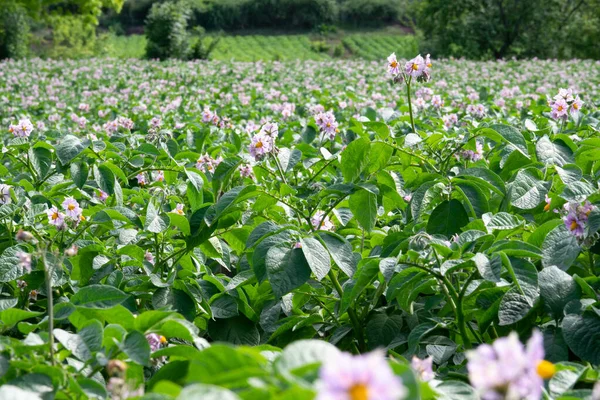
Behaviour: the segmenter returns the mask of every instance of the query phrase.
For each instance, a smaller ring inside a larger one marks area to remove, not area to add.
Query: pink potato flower
[[[396,376],[386,360],[383,352],[377,351],[371,353],[356,356],[346,353],[340,353],[325,362],[319,372],[317,400],[396,400],[403,399],[407,393],[400,377]]]
[[[542,397],[543,380],[552,378],[556,369],[554,365],[544,359],[543,335],[536,329],[525,347],[519,340],[518,335],[514,332],[508,336],[497,339],[492,345],[483,344],[475,349],[467,352],[469,378],[473,387],[480,392],[483,400],[516,399],[538,400]]]

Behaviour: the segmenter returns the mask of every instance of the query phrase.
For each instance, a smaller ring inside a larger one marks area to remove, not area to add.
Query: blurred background
[[[473,59],[523,58],[600,59],[600,0],[177,0],[0,0],[0,59],[29,57],[76,58],[87,57],[208,59],[245,61],[309,59],[313,60],[342,59],[380,60],[395,51],[400,58],[429,53],[436,57],[463,57]]]

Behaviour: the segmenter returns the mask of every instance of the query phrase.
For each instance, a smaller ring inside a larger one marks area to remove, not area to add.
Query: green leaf
[[[549,232],[542,245],[542,263],[544,267],[555,266],[565,271],[569,269],[579,254],[581,249],[574,235],[569,232],[565,226],[561,224]]]
[[[281,245],[270,248],[266,254],[265,261],[268,277],[275,297],[279,298],[305,283],[310,277],[311,270],[305,257],[301,249],[292,249]]]
[[[334,233],[324,232],[318,232],[317,234],[325,245],[335,263],[348,277],[352,277],[356,270],[357,265],[352,249],[352,245],[344,238]]]
[[[170,212],[167,214],[170,220],[170,225],[179,228],[184,235],[190,235],[190,227],[189,222],[186,216],[185,215],[181,215],[175,212]]]
[[[30,311],[13,308],[10,308],[0,312],[0,320],[6,329],[14,326],[19,322],[31,318],[36,317],[44,313],[38,312]]]
[[[467,384],[463,382],[455,380],[449,380],[441,383],[434,387],[434,390],[438,393],[439,397],[436,398],[439,400],[454,400],[458,399],[465,400],[479,400],[480,398],[474,388]]]
[[[239,316],[226,319],[211,320],[208,325],[208,333],[213,340],[227,342],[236,345],[244,345],[255,346],[260,343],[260,334],[255,324],[244,316]]]
[[[469,168],[461,172],[458,176],[462,178],[471,180],[476,183],[486,187],[500,195],[504,195],[506,191],[505,184],[501,177],[492,171],[486,168],[475,167],[473,168]]]
[[[543,181],[538,179],[528,170],[520,170],[517,174],[515,179],[509,186],[509,198],[513,206],[522,209],[527,210],[535,208],[545,200],[545,196],[548,192],[550,182]]]
[[[560,141],[552,142],[546,135],[540,138],[536,144],[536,154],[539,161],[548,165],[556,165],[560,167],[564,166],[566,164],[570,164],[574,162],[573,153],[570,148],[565,145]]]
[[[447,199],[437,206],[432,212],[427,223],[426,232],[430,234],[441,234],[450,237],[460,232],[462,227],[469,223],[469,218],[461,202],[455,199],[448,201]]]
[[[0,282],[9,282],[14,280],[22,276],[25,272],[17,254],[24,251],[22,247],[18,245],[6,248],[0,257]]]
[[[585,366],[579,364],[568,362],[560,363],[555,365],[557,370],[556,374],[551,379],[549,382],[549,388],[552,395],[556,397],[561,395],[574,387],[579,380],[585,373],[588,368]]]
[[[600,332],[600,317],[595,314],[587,313],[582,316],[573,314],[567,315],[564,319],[562,325],[564,339],[569,347],[578,357],[595,365],[600,364]]]
[[[577,202],[582,202],[587,199],[588,196],[597,192],[597,190],[591,184],[581,181],[573,182],[565,186],[560,196],[564,199],[568,201]]]
[[[492,217],[489,213],[482,216],[488,232],[492,232],[494,230],[511,230],[523,225],[523,220],[516,215],[511,214],[504,212],[500,212],[496,214],[495,213]]]
[[[333,345],[327,342],[319,340],[298,340],[287,346],[281,353],[274,363],[275,369],[281,373],[286,374],[291,373],[305,367],[312,365],[318,365],[323,362],[331,359],[339,354],[339,350]]]
[[[155,206],[153,201],[149,201],[146,213],[146,217],[144,225],[144,229],[150,232],[154,233],[158,233],[162,232],[168,228],[169,224],[169,218],[165,216],[160,214],[160,210]]]
[[[370,141],[366,138],[360,138],[351,142],[342,153],[341,158],[341,169],[345,182],[351,182],[358,178],[368,162],[368,155],[370,147]]]
[[[360,295],[375,278],[379,272],[379,259],[375,258],[370,259],[364,259],[360,264],[353,278],[349,283],[345,285],[339,312],[340,314],[345,312],[348,308]]]
[[[176,399],[185,400],[240,400],[240,398],[232,391],[217,386],[202,384],[194,384],[184,388]]]
[[[499,134],[502,140],[512,144],[512,147],[518,150],[523,154],[527,156],[528,154],[527,144],[524,137],[517,129],[513,127],[508,125],[494,124],[489,127],[498,134]],[[492,139],[497,141],[498,137],[491,137]],[[484,128],[485,131],[488,128]]]
[[[76,163],[72,163],[70,167],[71,177],[76,186],[81,189],[85,184],[87,180],[89,172],[88,166],[86,162],[78,162]]]
[[[580,167],[574,164],[568,164],[561,167],[555,166],[556,171],[561,179],[565,185],[568,185],[578,181],[583,177],[583,173]]]
[[[114,195],[115,183],[116,183],[115,176],[110,168],[105,165],[98,166],[94,165],[93,170],[94,179],[100,188],[102,190],[110,195]]]
[[[376,172],[386,167],[388,164],[393,152],[393,148],[385,143],[377,142],[371,144],[368,159],[368,172],[371,174]]]
[[[86,148],[90,145],[90,141],[87,139],[82,140],[72,135],[66,135],[61,141],[55,148],[57,156],[60,161],[61,165],[66,165],[72,160],[76,157]]]
[[[302,251],[311,270],[319,281],[325,277],[331,268],[330,258],[329,254],[323,245],[315,238],[304,238],[300,240]]]
[[[366,328],[366,337],[367,335],[369,349],[384,348],[386,347],[396,339],[402,335],[401,330],[403,323],[402,317],[398,315],[392,315],[390,316],[384,313],[377,313],[368,321]]]
[[[349,197],[349,203],[350,209],[362,228],[369,232],[374,228],[377,217],[377,195],[365,189],[360,189]]]
[[[122,350],[131,360],[138,364],[145,366],[149,365],[151,349],[147,339],[146,339],[145,335],[137,331],[133,331],[128,333],[123,343]]]
[[[563,310],[567,303],[581,297],[581,290],[579,286],[570,275],[554,266],[550,266],[543,269],[538,275],[540,293],[546,307],[554,318],[559,319],[563,317]]]
[[[538,298],[538,294],[536,290],[528,286],[523,287],[523,295],[516,286],[512,288],[503,296],[498,313],[499,323],[500,326],[509,325],[518,322],[527,316],[534,306]]]
[[[74,305],[87,308],[110,308],[123,302],[130,296],[113,286],[96,284],[94,285],[90,285],[82,288],[71,297],[71,301]]]
[[[43,178],[49,171],[52,165],[52,154],[50,150],[46,148],[42,147],[34,147],[29,150],[28,154],[33,168],[36,172],[39,178]]]
[[[73,356],[84,362],[88,360],[92,357],[92,353],[83,339],[80,335],[70,333],[61,329],[54,329],[53,333],[55,337],[63,346],[63,347],[71,352]]]

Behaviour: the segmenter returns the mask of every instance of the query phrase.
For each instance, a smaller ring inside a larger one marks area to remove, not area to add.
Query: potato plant
[[[118,61],[108,59],[55,61],[35,59],[0,63],[0,117],[3,129],[0,181],[0,399],[319,399],[597,399],[600,394],[599,230],[600,118],[599,64],[591,61],[498,61],[432,60],[429,56],[399,61],[394,54],[379,61],[232,62]]]

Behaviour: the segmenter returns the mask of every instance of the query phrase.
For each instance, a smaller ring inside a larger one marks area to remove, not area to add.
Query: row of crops
[[[318,41],[329,46],[330,50],[319,52],[312,43],[317,40],[309,35],[302,35],[248,35],[226,36],[222,38],[210,57],[211,59],[226,61],[232,60],[249,62],[261,60],[265,61],[278,60],[314,60],[319,61],[331,59],[333,55],[333,48],[340,45],[332,41]],[[412,36],[394,34],[372,33],[359,33],[346,36],[341,39],[344,50],[343,56],[371,60],[379,59],[381,54],[388,54],[395,51],[399,56],[406,57],[411,54],[418,54],[418,47],[417,40]],[[105,43],[105,50],[109,56],[117,58],[143,58],[147,39],[142,35],[132,35],[130,36],[109,36]]]

